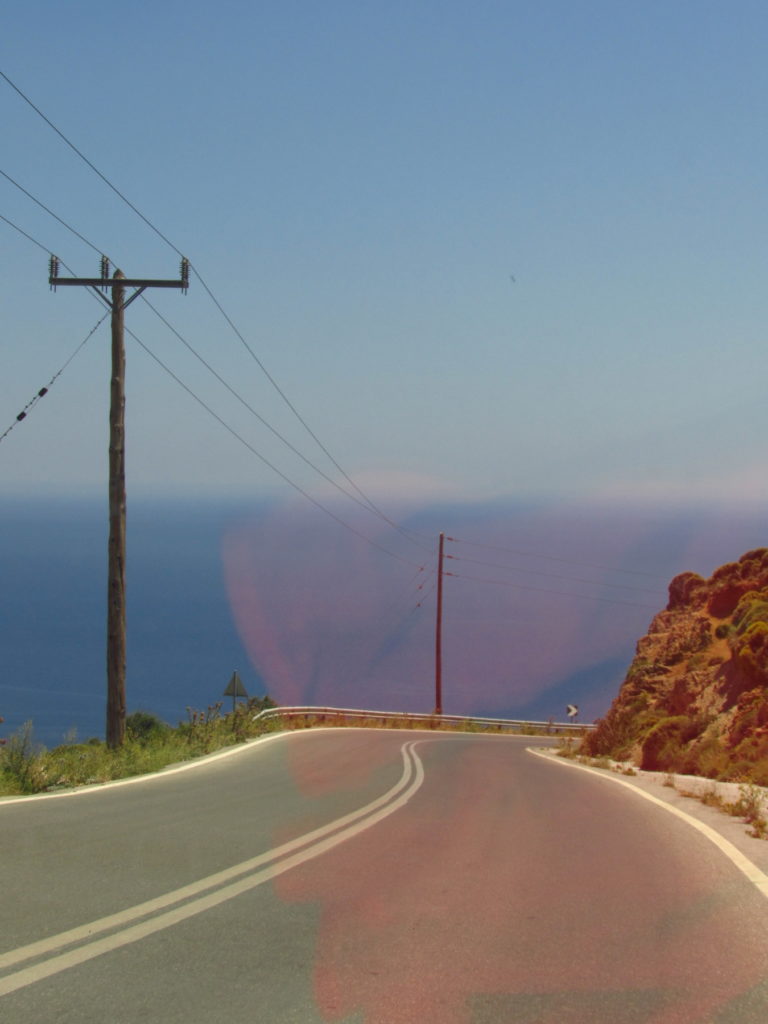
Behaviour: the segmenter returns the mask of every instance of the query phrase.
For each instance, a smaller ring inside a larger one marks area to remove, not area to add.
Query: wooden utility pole
[[[107,687],[106,730],[107,745],[112,748],[120,747],[124,740],[126,709],[126,592],[125,583],[126,537],[125,438],[125,357],[124,334],[124,285],[116,282],[124,280],[124,274],[116,269],[111,294],[111,377],[110,400],[108,585],[107,614]]]
[[[437,579],[437,596],[436,629],[435,674],[435,715],[442,715],[442,632],[442,599],[444,544],[444,535],[441,531],[439,538],[438,566]]]
[[[111,358],[109,468],[109,522],[107,620],[107,683],[106,742],[111,749],[121,746],[124,740],[126,711],[126,588],[125,584],[126,554],[125,419],[125,369],[124,314],[126,307],[148,287],[180,288],[185,293],[189,283],[189,263],[183,258],[179,280],[158,280],[126,279],[122,271],[116,269],[112,277],[107,257],[101,257],[101,278],[62,278],[58,276],[59,260],[52,255],[49,270],[49,284],[55,289],[59,285],[88,286],[111,310]],[[128,299],[124,298],[126,287],[135,289]]]

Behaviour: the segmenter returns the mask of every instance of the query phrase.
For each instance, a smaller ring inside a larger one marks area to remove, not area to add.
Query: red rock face
[[[693,605],[706,589],[706,581],[696,573],[686,572],[675,577],[669,585],[669,602],[667,606],[668,611],[678,610]]]
[[[708,592],[708,613],[716,618],[723,618],[732,614],[742,596],[752,591],[763,589],[768,583],[768,549],[758,549],[745,553],[738,562],[725,564],[715,571],[706,585]]]
[[[638,641],[636,657],[609,712],[586,742],[587,752],[631,758],[661,770],[696,773],[724,778],[749,777],[761,784],[768,784],[768,548],[749,551],[737,561],[720,566],[707,581],[694,573],[684,573],[671,580],[668,607],[654,618],[647,635]]]

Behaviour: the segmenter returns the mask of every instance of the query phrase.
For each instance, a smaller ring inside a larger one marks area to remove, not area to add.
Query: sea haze
[[[434,704],[435,569],[438,533],[446,531],[443,639],[443,703],[446,713],[562,719],[566,703],[579,703],[584,721],[604,713],[619,688],[637,641],[667,600],[666,586],[674,574],[688,569],[705,574],[767,540],[760,515],[714,509],[658,510],[496,502],[431,505],[394,510],[411,532],[408,538],[374,517],[337,509],[355,533],[308,505],[269,502],[130,501],[128,513],[128,710],[150,710],[173,725],[186,717],[186,707],[204,708],[218,700],[236,668],[250,694],[268,693],[281,704],[304,703],[430,712]],[[4,581],[0,595],[0,735],[7,735],[31,718],[37,740],[51,747],[75,730],[79,739],[104,735],[107,513],[105,501],[14,500],[0,502],[0,556]]]

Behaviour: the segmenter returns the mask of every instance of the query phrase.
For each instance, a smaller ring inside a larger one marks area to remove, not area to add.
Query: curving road
[[[187,770],[71,796],[0,802],[0,1020],[21,1024],[172,1022],[430,1024],[613,1024],[764,1023],[768,1016],[768,901],[714,845],[686,824],[625,789],[526,753],[530,739],[366,730],[324,730],[273,737]]]

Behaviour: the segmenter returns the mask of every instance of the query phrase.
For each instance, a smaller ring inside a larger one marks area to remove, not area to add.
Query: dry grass
[[[710,806],[728,815],[740,818],[751,827],[746,832],[753,838],[768,839],[768,818],[766,818],[766,795],[763,789],[751,782],[742,782],[739,786],[739,798],[735,801],[726,799],[714,783],[705,789],[697,791],[683,788],[676,784],[672,776],[670,781],[664,781],[664,785],[669,785],[684,797],[697,800],[706,806]]]

